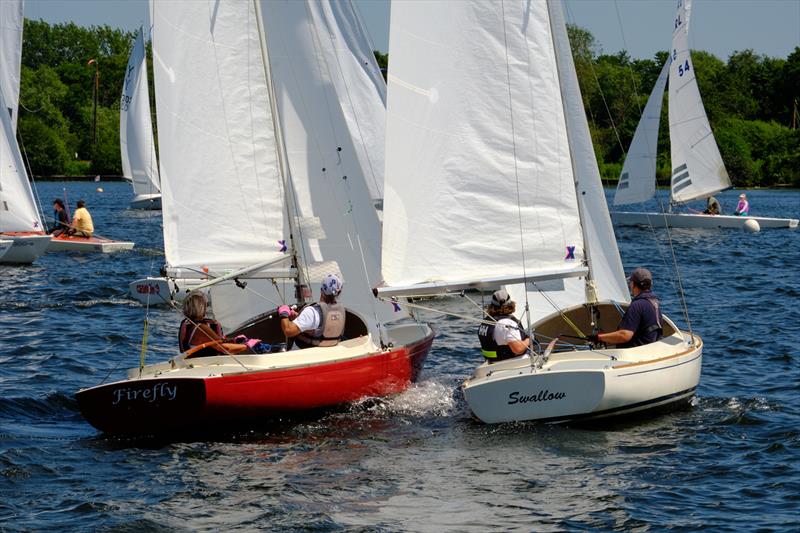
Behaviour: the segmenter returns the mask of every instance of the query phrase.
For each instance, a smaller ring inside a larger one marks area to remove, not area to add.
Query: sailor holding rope
[[[629,348],[649,344],[662,338],[663,334],[662,320],[659,301],[657,297],[652,291],[653,278],[649,270],[640,267],[635,269],[628,278],[633,299],[620,322],[616,331],[605,333],[600,332],[587,337],[591,342],[615,345],[619,348]]]
[[[521,323],[513,314],[516,309],[516,304],[504,288],[493,292],[490,304],[486,308],[485,312],[494,323],[483,323],[479,326],[478,333],[481,345],[481,352],[488,362],[492,363],[520,356],[526,353],[530,346],[530,339]]]

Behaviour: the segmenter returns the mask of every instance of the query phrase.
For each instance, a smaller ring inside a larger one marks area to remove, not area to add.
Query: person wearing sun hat
[[[739,216],[749,216],[749,203],[747,199],[746,194],[743,193],[739,195],[739,199],[734,215]]]
[[[322,281],[320,298],[319,302],[305,307],[298,316],[288,305],[281,306],[278,310],[282,331],[287,338],[292,338],[297,345],[301,348],[320,346],[336,346],[344,335],[346,311],[344,306],[336,301],[341,292],[343,284],[338,274],[329,274]]]
[[[493,292],[490,303],[484,312],[490,319],[479,326],[478,334],[481,345],[481,351],[487,362],[492,363],[519,356],[525,354],[530,346],[530,339],[521,323],[514,315],[516,305],[506,290],[502,289]]]
[[[633,298],[616,331],[605,333],[601,332],[588,337],[590,341],[613,345],[619,348],[627,348],[649,344],[663,338],[663,321],[660,311],[660,305],[657,296],[652,292],[653,278],[649,270],[639,267],[632,272],[628,279],[630,288]]]

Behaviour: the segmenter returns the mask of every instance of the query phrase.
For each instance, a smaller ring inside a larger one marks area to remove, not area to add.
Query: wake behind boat
[[[732,186],[704,108],[691,58],[688,38],[691,0],[684,0],[678,4],[671,44],[672,53],[665,63],[647,102],[624,163],[614,199],[614,206],[645,202],[655,195],[656,181],[656,161],[659,127],[664,90],[669,80],[669,127],[672,170],[669,213],[612,211],[611,216],[615,224],[661,227],[700,228],[733,228],[754,231],[763,228],[796,228],[799,220],[781,218],[673,213],[673,208],[690,201],[709,197]]]

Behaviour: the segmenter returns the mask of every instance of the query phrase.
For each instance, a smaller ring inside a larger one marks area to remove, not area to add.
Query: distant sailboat
[[[45,226],[41,218],[16,137],[20,83],[23,22],[23,2],[19,0],[0,1],[0,239],[12,241],[13,245],[0,256],[0,263],[31,263],[47,250],[51,237],[45,234]]]
[[[199,346],[164,362],[128,370],[127,379],[79,391],[76,396],[82,413],[97,428],[110,433],[144,433],[207,429],[233,423],[260,424],[270,417],[334,406],[371,396],[383,396],[403,391],[417,379],[434,337],[431,328],[373,297],[372,286],[380,271],[380,223],[329,72],[320,61],[320,32],[303,1],[216,2],[214,11],[194,2],[153,2],[155,76],[158,110],[167,275],[194,278],[210,291],[216,317],[231,337],[241,334],[278,346],[286,342],[275,307],[286,302],[306,303],[324,275],[338,272],[345,284],[339,300],[347,309],[344,337],[337,345],[271,353],[197,357]]]
[[[134,209],[161,209],[161,202],[158,169],[152,128],[144,36],[144,28],[140,27],[134,42],[127,67],[120,103],[120,144],[123,176],[132,182],[135,195],[130,205]]]
[[[579,339],[598,330],[614,331],[629,297],[588,129],[560,3],[520,1],[486,2],[479,0],[452,2],[392,2],[390,41],[391,58],[388,86],[386,175],[382,272],[385,282],[377,293],[386,298],[505,286],[519,304],[517,318],[542,339],[562,339],[547,350],[478,367],[461,388],[473,415],[487,423],[530,420],[552,422],[619,416],[688,402],[694,395],[701,371],[702,341],[663,316],[663,340],[633,348],[598,347]],[[465,335],[477,345],[476,328]]]
[[[672,41],[671,55],[665,64],[649,98],[635,133],[621,173],[614,200],[614,206],[648,201],[655,195],[657,143],[662,101],[666,83],[669,78],[669,127],[671,150],[672,172],[670,192],[670,207],[710,196],[732,186],[705,112],[690,55],[688,37],[691,0],[682,0],[678,5]],[[742,228],[748,220],[756,220],[761,228],[797,227],[799,220],[763,217],[714,215],[705,214],[612,212],[612,220],[619,225],[642,225],[658,227],[711,228]]]

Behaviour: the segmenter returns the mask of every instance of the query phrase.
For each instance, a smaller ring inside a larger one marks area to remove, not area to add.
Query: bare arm
[[[281,328],[284,334],[288,338],[292,338],[302,333],[298,326],[291,321],[288,317],[282,317],[280,322]]]
[[[634,332],[629,330],[621,329],[616,331],[607,333],[601,333],[597,334],[598,340],[606,344],[611,344],[613,345],[626,343],[632,339]]]
[[[523,340],[511,340],[508,342],[508,346],[515,355],[521,355],[527,352],[530,345],[530,338]]]

